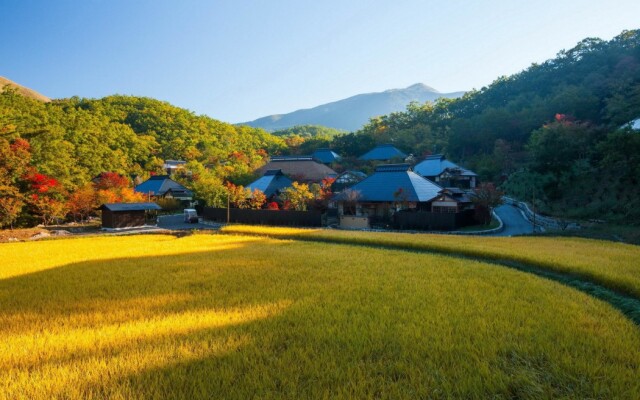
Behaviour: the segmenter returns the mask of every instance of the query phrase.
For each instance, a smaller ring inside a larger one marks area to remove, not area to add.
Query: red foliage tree
[[[94,184],[97,190],[102,190],[121,189],[131,187],[130,180],[126,177],[114,172],[104,172],[99,175],[97,180]]]

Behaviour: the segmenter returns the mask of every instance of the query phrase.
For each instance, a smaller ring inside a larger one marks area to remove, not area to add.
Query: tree
[[[328,207],[330,201],[333,194],[332,189],[332,185],[336,178],[324,178],[320,184],[314,183],[310,186],[310,190],[314,197],[312,204],[314,209],[324,212]]]
[[[129,188],[131,184],[130,180],[124,176],[114,172],[103,172],[98,176],[94,185],[97,190],[107,190]]]
[[[23,196],[16,187],[9,185],[3,184],[0,178],[0,227],[8,226],[12,229],[25,204]]]
[[[44,226],[49,225],[53,222],[64,218],[68,212],[67,204],[61,199],[56,196],[36,194],[32,194],[29,199],[29,203],[33,209],[35,215],[39,215]]]
[[[236,185],[230,182],[227,182],[226,186],[229,198],[229,202],[236,208],[244,209],[251,208],[250,198],[252,193],[241,185]]]
[[[281,191],[281,196],[284,200],[286,205],[288,203],[289,207],[297,211],[307,211],[308,203],[314,199],[314,195],[310,190],[308,184],[303,183],[293,182],[291,186],[286,188]]]
[[[254,189],[249,199],[249,204],[251,209],[262,209],[262,208],[266,202],[267,198],[265,194],[261,190],[257,189]]]
[[[504,193],[497,189],[493,183],[481,183],[477,188],[474,189],[474,195],[472,198],[476,208],[476,216],[480,222],[486,225],[490,224],[493,209],[497,207],[503,203],[503,198]]]
[[[28,182],[30,194],[27,199],[33,214],[39,217],[45,226],[56,220],[63,219],[66,215],[68,211],[67,204],[65,200],[65,191],[61,184],[55,179],[47,175],[35,172],[31,172],[25,179]]]
[[[361,196],[360,191],[349,188],[342,191],[342,197],[344,204],[345,210],[344,208],[344,213],[348,215],[356,215],[357,208],[357,204]]]
[[[93,185],[89,183],[71,193],[67,202],[67,207],[74,220],[82,222],[90,215],[94,214],[97,207],[97,194]]]

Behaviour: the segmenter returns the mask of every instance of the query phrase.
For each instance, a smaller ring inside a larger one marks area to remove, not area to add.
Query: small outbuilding
[[[144,203],[106,203],[99,207],[102,212],[102,229],[118,229],[145,226],[148,211],[155,210],[162,210],[156,203],[146,202]]]

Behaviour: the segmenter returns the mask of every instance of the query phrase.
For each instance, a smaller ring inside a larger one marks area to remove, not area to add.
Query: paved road
[[[533,225],[527,220],[523,216],[519,209],[511,205],[507,205],[505,204],[495,209],[496,214],[501,218],[504,224],[504,228],[502,232],[488,236],[511,236],[532,233],[533,229]]]
[[[179,214],[180,215],[175,215],[163,216],[159,217],[158,227],[160,228],[174,230],[189,230],[198,229],[196,230],[218,229],[220,225],[211,225],[199,223],[185,223],[183,215]]]

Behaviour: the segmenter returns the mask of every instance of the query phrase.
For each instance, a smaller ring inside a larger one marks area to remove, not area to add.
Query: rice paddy
[[[536,276],[474,260],[388,249],[252,236],[196,235],[180,238],[158,234],[126,237],[98,237],[0,245],[3,262],[0,272],[0,398],[17,399],[88,398],[613,398],[640,399],[640,328],[609,305],[580,292]]]
[[[250,226],[242,225],[230,225],[221,230],[230,234],[244,234],[335,243],[343,243],[422,251],[431,251],[446,254],[459,255],[491,261],[510,261],[567,274],[592,281],[611,289],[640,299],[640,246],[593,239],[545,237],[492,237],[370,232]]]

